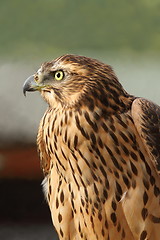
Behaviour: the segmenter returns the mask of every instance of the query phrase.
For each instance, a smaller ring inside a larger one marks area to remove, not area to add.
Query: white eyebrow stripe
[[[38,74],[42,73],[42,68],[39,68],[37,72]]]

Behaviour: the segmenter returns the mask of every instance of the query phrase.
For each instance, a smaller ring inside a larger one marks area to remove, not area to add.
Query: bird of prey
[[[128,94],[121,85],[111,67],[94,59],[75,55],[64,55],[52,61],[43,63],[37,72],[26,80],[23,87],[23,91],[39,91],[49,106],[40,123],[37,139],[38,149],[42,168],[45,176],[43,184],[45,193],[50,209],[54,226],[61,240],[159,240],[160,236],[160,179],[159,175],[160,165],[160,107],[148,100]]]

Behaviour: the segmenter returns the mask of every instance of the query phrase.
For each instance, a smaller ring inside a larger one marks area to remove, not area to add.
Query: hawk
[[[39,91],[49,106],[40,123],[37,139],[38,148],[41,164],[45,177],[43,182],[45,193],[51,212],[53,223],[61,240],[124,240],[160,240],[160,179],[159,175],[160,165],[160,107],[148,100],[130,95],[124,89],[110,66],[91,58],[74,55],[64,55],[52,61],[43,63],[39,70],[25,81],[23,88],[24,94],[28,91]]]

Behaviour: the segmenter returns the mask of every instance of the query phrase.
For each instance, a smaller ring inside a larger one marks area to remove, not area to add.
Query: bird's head
[[[90,109],[93,109],[95,104],[100,104],[107,107],[111,109],[117,110],[125,105],[123,102],[131,96],[127,94],[119,82],[111,67],[94,59],[89,58],[81,56],[73,55],[64,55],[50,62],[43,63],[39,70],[35,74],[31,76],[26,80],[24,84],[23,89],[24,95],[28,91],[40,91],[41,95],[50,106],[51,107],[55,107],[60,104],[66,107],[78,107],[82,105],[88,105]]]

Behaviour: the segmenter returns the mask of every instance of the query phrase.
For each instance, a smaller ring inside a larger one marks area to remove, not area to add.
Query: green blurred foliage
[[[40,57],[44,55],[49,55],[56,51],[67,52],[73,52],[79,49],[118,51],[136,51],[140,52],[147,51],[151,51],[155,52],[160,51],[160,0],[122,0],[120,1],[114,0],[43,0],[0,0],[0,30],[1,34],[0,41],[0,53],[1,57],[12,56],[22,57],[31,56],[35,56]]]

